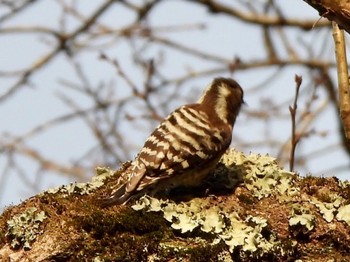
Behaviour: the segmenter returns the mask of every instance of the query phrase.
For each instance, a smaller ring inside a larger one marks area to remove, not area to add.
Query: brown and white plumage
[[[128,181],[119,187],[111,197],[102,201],[104,206],[126,203],[132,196],[146,193],[150,188],[154,191],[180,186],[189,186],[198,185],[215,166],[231,142],[233,125],[243,102],[243,91],[237,82],[229,78],[215,78],[204,93],[197,103],[182,106],[166,117],[147,139],[143,147],[131,165],[128,176]]]

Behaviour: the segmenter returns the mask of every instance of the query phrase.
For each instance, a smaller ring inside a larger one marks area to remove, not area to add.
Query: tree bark
[[[335,22],[339,25],[339,27],[350,33],[350,3],[349,1],[341,0],[303,0],[318,11],[320,16],[328,19]]]

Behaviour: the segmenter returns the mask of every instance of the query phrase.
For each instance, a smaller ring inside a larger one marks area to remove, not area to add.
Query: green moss
[[[168,238],[175,238],[167,223],[160,214],[155,213],[137,212],[127,207],[123,207],[117,212],[111,209],[95,210],[91,207],[91,213],[80,216],[73,218],[73,225],[79,232],[84,231],[86,239],[78,241],[76,245],[72,246],[74,248],[71,252],[75,255],[75,250],[81,250],[85,254],[100,254],[98,258],[104,261],[147,261],[148,254],[156,253],[160,242]],[[77,253],[73,258],[80,262],[85,259]],[[88,206],[84,207],[89,210]]]
[[[99,254],[99,259],[106,261],[147,261],[147,254],[156,253],[160,242],[164,239],[169,238],[175,238],[172,232],[168,227],[166,221],[162,218],[160,214],[154,213],[137,212],[131,209],[125,207],[121,212],[113,212],[113,210],[91,210],[91,213],[83,212],[85,216],[78,216],[73,218],[73,225],[76,230],[80,232],[85,232],[85,238],[78,241],[71,253],[75,255],[69,259],[80,261],[85,260],[85,256],[91,257],[93,255]],[[75,253],[79,250],[85,255],[83,256]]]
[[[240,194],[239,193],[238,198],[242,203],[249,205],[253,205],[252,204],[256,203],[257,200],[253,198],[250,194],[246,194],[242,193],[244,194]]]
[[[176,258],[176,261],[221,261],[217,259],[226,247],[223,243],[211,244],[198,237],[194,238],[182,239],[181,240],[171,239],[171,241],[162,241],[158,247],[158,258],[163,258],[163,261],[168,261]]]
[[[77,242],[76,249],[72,251],[72,256],[66,260],[73,261],[87,261],[86,257],[87,258],[96,257],[98,254],[99,259],[103,261],[120,261],[126,262],[143,261],[147,261],[148,253],[152,254],[156,252],[158,244],[153,240],[151,236],[148,237],[136,235],[119,234],[112,237],[107,237],[107,239],[96,240],[94,241],[90,239],[83,241]]]
[[[310,195],[314,195],[314,194],[318,193],[318,189],[321,187],[325,187],[325,186],[327,183],[327,178],[321,177],[316,177],[311,175],[307,175],[307,176],[301,179],[300,182],[301,187]]]
[[[330,203],[334,202],[333,201],[333,196],[328,192],[327,194],[325,193],[318,194],[317,197],[321,202]]]
[[[91,235],[93,238],[100,239],[108,235],[113,235],[126,232],[130,232],[133,234],[144,235],[150,233],[157,233],[152,235],[155,236],[159,234],[160,238],[165,232],[166,224],[160,215],[155,213],[151,214],[145,214],[141,212],[135,212],[134,210],[126,209],[124,212],[115,214],[116,213],[107,213],[102,210],[97,210],[92,213],[88,216],[80,216],[73,219],[76,227],[81,228]]]
[[[350,182],[348,181],[343,181],[339,180],[338,182],[340,187],[341,187],[342,191],[341,189],[340,195],[345,199],[345,204],[350,204]]]
[[[221,243],[216,245],[203,245],[196,247],[193,248],[186,253],[190,255],[189,261],[192,262],[214,261],[219,261],[218,258],[224,247]]]
[[[0,246],[1,246],[6,243],[6,239],[5,232],[0,230]]]
[[[151,214],[144,212],[135,212],[134,210],[128,209],[125,213],[119,216],[118,215],[117,221],[118,220],[120,224],[122,224],[124,228],[130,232],[139,233],[159,232],[159,231],[164,233],[167,231],[164,231],[168,226],[161,216],[160,214],[156,214],[156,213]]]

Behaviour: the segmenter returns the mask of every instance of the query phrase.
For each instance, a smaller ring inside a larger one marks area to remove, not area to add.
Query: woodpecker
[[[125,204],[131,198],[150,192],[173,188],[179,186],[195,186],[200,184],[210,171],[214,169],[223,154],[228,148],[231,142],[233,126],[241,106],[244,102],[242,89],[238,83],[232,79],[219,77],[214,79],[196,103],[181,106],[164,119],[148,138],[128,170],[127,179],[109,198],[102,199],[102,206],[108,206],[118,204]]]

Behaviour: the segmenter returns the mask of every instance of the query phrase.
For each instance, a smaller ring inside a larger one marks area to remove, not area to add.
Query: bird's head
[[[243,89],[241,87],[234,79],[229,78],[217,77],[212,82],[207,88],[202,96],[198,101],[198,102],[202,107],[204,111],[211,110],[210,114],[218,117],[222,121],[229,124],[233,125],[238,114],[241,106],[244,101],[243,97],[244,95]]]

